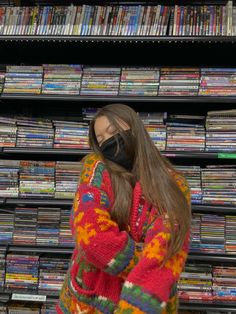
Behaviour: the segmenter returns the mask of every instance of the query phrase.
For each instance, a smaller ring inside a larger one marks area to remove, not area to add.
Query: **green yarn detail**
[[[150,299],[148,295],[147,294],[143,294],[142,293],[141,298],[144,302],[149,302],[149,299]],[[153,300],[152,298],[150,301],[152,302]]]
[[[123,314],[132,314],[135,312],[131,309],[126,309],[122,310],[123,311],[119,313]]]
[[[173,314],[171,313],[175,314],[178,306],[176,305],[178,305],[177,296],[174,301],[175,302],[168,302],[166,308],[166,310],[168,314]]]
[[[107,267],[105,271],[113,275],[115,275],[117,274],[117,270],[119,270],[118,273],[122,272],[128,265],[127,264],[127,256],[129,256],[132,248],[132,243],[130,238],[128,238],[128,242],[124,250],[116,255],[114,258],[113,264],[112,265]],[[132,259],[134,256],[134,250],[132,253]],[[130,261],[129,262],[130,264]],[[123,265],[125,266],[122,266]]]
[[[133,291],[132,292],[133,295],[137,297],[140,297],[138,296],[142,297],[141,293],[142,295],[142,290],[138,287],[134,287]]]
[[[170,298],[175,295],[177,294],[177,283],[173,285],[171,290],[170,297]]]
[[[61,302],[59,302],[60,309],[63,311],[63,314],[71,314],[65,307],[63,303]]]
[[[153,307],[151,308],[161,309],[161,302],[157,299],[153,297],[149,294],[144,292],[140,287],[133,285],[131,287],[123,286],[122,291],[122,295],[131,295],[135,298],[138,298],[142,300],[145,304],[149,304]]]
[[[100,188],[102,184],[102,175],[105,167],[104,166],[102,163],[98,163],[98,165],[96,167],[95,171],[94,176],[91,182],[92,185],[98,188]]]

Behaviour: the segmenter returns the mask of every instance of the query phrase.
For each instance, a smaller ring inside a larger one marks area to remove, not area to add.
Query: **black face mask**
[[[107,140],[101,145],[100,149],[104,157],[109,160],[123,167],[129,171],[131,171],[133,166],[133,159],[128,153],[125,147],[125,142],[122,136],[118,133]],[[126,136],[132,138],[132,134],[130,130],[126,130],[128,131],[124,131],[125,135]]]

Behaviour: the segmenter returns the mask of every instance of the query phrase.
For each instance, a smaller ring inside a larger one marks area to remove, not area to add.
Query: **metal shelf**
[[[44,245],[46,246],[28,245],[21,245],[10,244],[6,245],[1,245],[1,247],[6,247],[7,252],[27,252],[42,253],[63,254],[72,254],[73,252],[74,247],[55,246],[49,245],[50,246]],[[236,254],[232,255],[220,254],[219,255],[215,254],[215,255],[207,253],[194,253],[190,252],[188,256],[188,261],[193,261],[214,262],[224,262],[235,263],[236,261]]]
[[[51,42],[85,42],[89,43],[98,42],[108,42],[121,43],[125,42],[137,44],[148,42],[157,43],[169,43],[171,44],[184,43],[236,43],[236,36],[71,36],[59,35],[55,36],[39,35],[0,35],[0,41],[17,42],[42,42],[46,41]]]
[[[0,205],[23,205],[27,204],[28,205],[33,205],[31,204],[42,206],[40,205],[57,206],[71,206],[74,200],[70,199],[62,199],[32,198],[23,198],[17,197],[15,198],[0,198]],[[192,204],[192,209],[195,213],[195,211],[200,212],[219,212],[226,213],[228,212],[233,213],[231,212],[236,212],[236,206],[230,205],[221,205],[201,204]]]
[[[35,154],[46,155],[65,155],[72,156],[70,155],[79,156],[84,156],[92,151],[91,150],[73,149],[68,149],[46,148],[33,148],[16,147],[12,148],[2,148],[0,154],[24,154],[31,155]],[[236,159],[236,152],[228,152],[226,153],[216,152],[194,151],[162,151],[161,153],[165,156],[169,158],[181,158],[204,159]]]
[[[73,252],[73,247],[54,246],[40,246],[34,245],[36,246],[28,245],[17,245],[9,244],[7,247],[8,253],[9,251],[18,252],[25,252],[44,253],[63,254],[72,254]]]
[[[160,153],[169,158],[184,158],[203,159],[235,159],[236,157],[236,152],[228,152],[224,153],[218,152],[196,151],[164,151]]]
[[[215,301],[209,302],[197,302],[199,301],[193,302],[188,302],[180,301],[179,309],[184,310],[188,310],[219,311],[223,311],[236,312],[236,303],[230,302],[213,302]],[[46,296],[46,300],[50,302],[55,302],[59,299],[59,294],[46,292],[45,294],[42,290],[42,292],[26,291],[25,292],[21,290],[18,291],[16,290],[13,291],[3,292],[0,292],[0,302],[5,303],[6,303],[11,300],[12,294],[15,293],[22,295],[26,294],[27,295],[42,295]]]
[[[25,299],[25,301],[30,301],[35,302],[35,300],[32,300],[30,297],[31,296],[46,296],[46,301],[52,302],[56,302],[57,301],[59,297],[59,293],[55,292],[48,292],[48,291],[44,293],[43,291],[36,291],[20,289],[18,290],[1,289],[0,294],[0,303],[7,303],[11,300],[13,300],[12,297],[13,294],[24,295],[25,295],[29,296],[29,299],[30,300]]]
[[[236,303],[230,302],[207,302],[188,302],[180,301],[179,309],[184,310],[188,310],[219,311],[223,311],[236,312]],[[18,291],[16,290],[12,291],[6,291],[8,292],[1,291],[0,294],[0,302],[5,303],[6,303],[11,300],[13,292],[23,296],[25,294],[30,296],[31,295],[41,295],[46,296],[46,301],[53,302],[57,302],[58,298],[59,298],[59,294],[55,293],[43,292],[25,291],[25,292],[21,290]],[[30,302],[30,297],[29,300]]]
[[[219,303],[214,302],[210,303],[211,302],[206,303],[202,302],[186,302],[180,301],[179,309],[183,310],[187,310],[210,311],[221,311],[236,312],[236,303],[232,303],[228,302],[223,303],[217,302]]]
[[[236,215],[236,206],[230,205],[226,206],[222,205],[217,205],[199,204],[192,204],[192,211],[195,212],[210,213],[208,212],[221,213],[235,213]]]
[[[25,148],[19,147],[21,148],[16,147],[14,148],[3,148],[3,149],[2,153],[11,154],[33,154],[52,155],[73,155],[84,156],[89,153],[91,152],[91,150],[73,149],[67,149],[47,148]]]
[[[229,255],[223,254],[215,255],[207,253],[189,253],[188,257],[188,261],[196,261],[213,262],[224,262],[235,263],[236,261],[236,255]]]
[[[64,96],[58,95],[40,95],[18,94],[7,94],[1,93],[0,99],[22,99],[29,100],[60,101],[68,101],[91,102],[89,101],[96,102],[133,102],[140,103],[147,102],[154,103],[152,102],[159,103],[219,103],[225,103],[234,104],[236,101],[236,96],[196,96],[182,97],[172,96],[174,97],[166,96],[138,96],[140,97],[134,96],[102,96],[96,95],[98,96],[69,95]]]
[[[136,4],[147,4],[147,2],[147,1],[143,0],[113,0],[115,1],[107,0],[103,0],[102,2],[98,0],[84,0],[83,3],[87,4],[97,4],[101,5],[101,3],[103,4],[116,5],[125,4],[123,5],[129,4],[127,5]],[[35,5],[33,4],[42,5],[48,4],[53,5],[68,5],[68,0],[14,0],[12,1],[16,4],[27,5]],[[219,4],[225,5],[227,1],[228,0],[185,0],[183,4],[190,5],[194,5],[192,4],[201,5],[208,4],[217,5],[221,5]],[[173,0],[149,0],[148,4],[154,4],[159,3],[157,4],[173,5]],[[73,0],[72,3],[77,4],[81,4],[81,0]],[[174,3],[182,5],[183,1],[179,0],[175,0]],[[232,1],[235,2],[235,0]]]
[[[20,198],[3,198],[3,202],[1,198],[0,199],[0,204],[11,205],[17,204],[18,205],[27,205],[31,204],[41,206],[41,205],[54,206],[71,206],[73,202],[73,200],[69,199],[49,199],[41,198],[43,199],[37,198],[22,198],[18,197]]]
[[[145,5],[150,4],[158,4],[169,5],[173,6],[173,0],[149,0],[148,2],[145,0],[116,0],[110,1],[112,0],[103,0],[102,2],[98,0],[84,0],[83,3],[86,4],[95,4],[102,5],[100,4],[115,5],[119,5],[123,4],[124,5],[141,4]],[[68,0],[13,0],[13,2],[18,5],[20,4],[25,6],[30,5],[43,5],[47,4],[54,5],[68,5]],[[199,5],[209,4],[214,5],[225,5],[227,1],[228,0],[185,0],[184,5],[194,5],[192,4]],[[183,1],[181,0],[175,0],[174,3],[175,4],[183,5]],[[72,0],[71,2],[75,4],[81,4],[81,0]],[[233,0],[233,3],[235,3],[235,0]]]

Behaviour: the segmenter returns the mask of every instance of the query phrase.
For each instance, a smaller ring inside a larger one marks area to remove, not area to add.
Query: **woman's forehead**
[[[106,131],[107,127],[111,124],[107,117],[105,116],[101,116],[99,117],[95,120],[94,127],[95,133],[99,133],[105,131]]]
[[[113,124],[108,118],[109,117],[104,116],[100,116],[95,120],[94,127],[95,133],[97,134],[105,132],[110,125]],[[130,129],[130,127],[126,122],[119,118],[115,118],[117,119],[114,119],[121,129],[126,130]]]

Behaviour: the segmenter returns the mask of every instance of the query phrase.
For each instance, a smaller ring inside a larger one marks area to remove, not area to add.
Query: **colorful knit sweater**
[[[133,191],[133,203],[130,216],[130,232],[120,231],[118,226],[110,217],[110,211],[113,200],[112,186],[109,174],[98,155],[90,154],[85,160],[78,189],[75,197],[71,222],[73,234],[76,240],[76,245],[65,281],[61,291],[59,303],[57,305],[57,314],[95,313],[115,314],[173,314],[177,313],[176,283],[184,266],[187,256],[189,239],[188,235],[182,249],[161,267],[160,266],[166,253],[166,248],[170,235],[165,219],[156,216],[156,210],[143,199],[141,186],[138,182]],[[189,202],[190,194],[185,181],[180,175],[174,174],[178,184]]]

